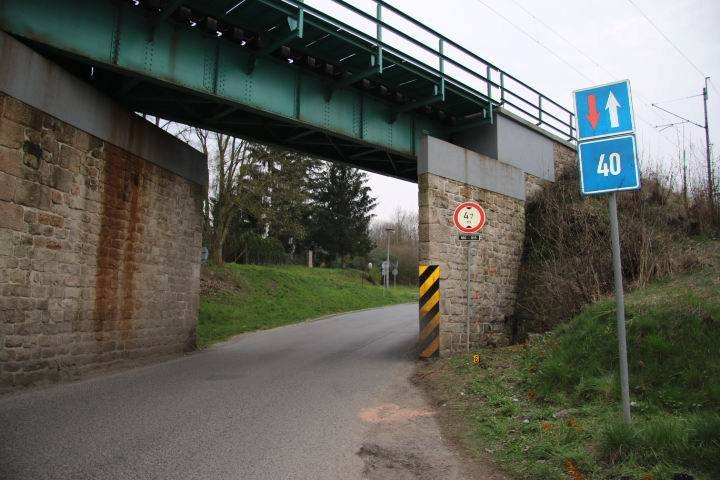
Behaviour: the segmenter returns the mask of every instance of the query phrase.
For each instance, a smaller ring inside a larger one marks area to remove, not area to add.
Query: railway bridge
[[[138,112],[274,145],[419,184],[420,264],[439,266],[441,291],[437,336],[422,348],[432,354],[463,348],[468,338],[472,345],[506,343],[506,323],[514,309],[524,232],[524,206],[527,198],[575,161],[573,113],[517,78],[384,1],[349,2],[337,0],[0,0],[0,265],[5,273],[0,278],[0,387],[77,376],[88,370],[193,347],[198,302],[202,213],[208,183],[207,162],[202,155],[140,118]],[[465,324],[466,247],[452,229],[452,209],[466,200],[482,203],[488,215],[481,248],[474,249],[470,266],[472,299],[477,305],[468,331]]]

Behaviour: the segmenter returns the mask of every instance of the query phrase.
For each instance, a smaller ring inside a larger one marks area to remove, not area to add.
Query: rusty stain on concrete
[[[143,216],[142,201],[144,194],[143,175],[144,161],[109,144],[105,144],[105,167],[103,171],[103,187],[101,222],[97,251],[96,287],[94,327],[97,341],[108,340],[113,337],[118,338],[114,333],[120,333],[119,339],[124,342],[132,334],[136,297],[135,273],[139,270],[136,255],[142,241],[142,233]]]

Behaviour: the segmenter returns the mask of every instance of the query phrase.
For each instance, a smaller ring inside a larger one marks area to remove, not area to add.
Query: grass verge
[[[245,332],[276,327],[330,314],[379,306],[417,301],[417,290],[413,287],[390,288],[384,295],[382,287],[361,280],[361,272],[354,270],[329,269],[319,268],[311,269],[300,266],[266,266],[227,264],[223,267],[207,267],[203,269],[199,319],[197,332],[199,345],[204,346]]]
[[[630,427],[622,423],[619,401],[617,346],[614,305],[611,299],[595,303],[571,321],[524,345],[478,351],[479,364],[469,355],[458,355],[429,364],[418,374],[449,420],[462,427],[459,436],[462,443],[478,455],[490,458],[514,477],[524,479],[621,479],[655,480],[680,478],[720,479],[720,291],[720,270],[718,266],[718,242],[707,242],[712,261],[703,268],[630,293],[626,298],[629,362],[633,421]]]

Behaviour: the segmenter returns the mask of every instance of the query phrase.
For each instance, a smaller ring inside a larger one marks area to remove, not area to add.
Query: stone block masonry
[[[419,189],[422,193],[419,205],[419,234],[421,263],[437,263],[441,270],[441,318],[440,337],[441,353],[464,350],[466,343],[466,305],[467,248],[471,249],[470,269],[472,314],[471,318],[470,341],[472,345],[504,345],[507,341],[503,320],[514,312],[517,289],[516,280],[521,257],[524,237],[524,202],[516,199],[468,185],[458,181],[426,173],[419,177]],[[481,233],[481,242],[460,241],[452,220],[453,211],[457,205],[467,201],[477,202],[485,209],[488,220]]]
[[[91,370],[194,348],[198,305],[202,210],[205,188],[8,96],[0,93],[0,389],[78,377]]]
[[[419,257],[421,265],[438,264],[441,270],[440,288],[441,292],[440,353],[465,351],[467,338],[466,314],[467,251],[470,247],[470,292],[471,311],[469,337],[471,347],[494,345],[506,345],[509,341],[508,321],[515,312],[518,289],[518,276],[522,255],[525,231],[525,201],[552,181],[564,169],[575,168],[575,153],[571,146],[558,141],[548,144],[553,167],[544,178],[522,169],[523,164],[531,164],[533,158],[526,158],[516,166],[506,164],[495,159],[431,137],[424,137],[419,161]],[[477,202],[485,209],[487,218],[485,227],[480,231],[480,242],[460,241],[452,217],[456,206],[467,201]]]
[[[155,357],[193,348],[198,305],[202,212],[207,186],[207,162],[202,154],[118,105],[88,85],[8,35],[0,31],[0,173],[0,391],[28,385],[78,378],[93,370],[139,363]]]

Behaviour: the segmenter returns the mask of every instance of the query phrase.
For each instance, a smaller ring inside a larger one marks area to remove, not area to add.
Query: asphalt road
[[[401,472],[392,462],[409,463],[415,453],[402,460],[403,438],[384,449],[372,438],[384,416],[390,419],[386,437],[402,437],[402,422],[422,421],[411,428],[425,428],[423,435],[438,444],[420,447],[437,451],[445,449],[430,412],[425,412],[422,398],[407,380],[414,370],[414,346],[417,334],[417,306],[403,305],[331,317],[327,319],[244,335],[191,356],[115,374],[0,398],[0,480],[43,479],[301,479],[396,478],[372,467],[384,463],[388,472]],[[458,470],[450,453],[443,455],[439,466],[425,465],[422,472],[410,472],[400,478],[423,478],[437,467],[448,473]],[[380,421],[360,417],[368,408],[380,408]],[[405,410],[403,405],[382,406],[398,398],[416,410]],[[397,410],[410,413],[399,424],[393,416]]]

